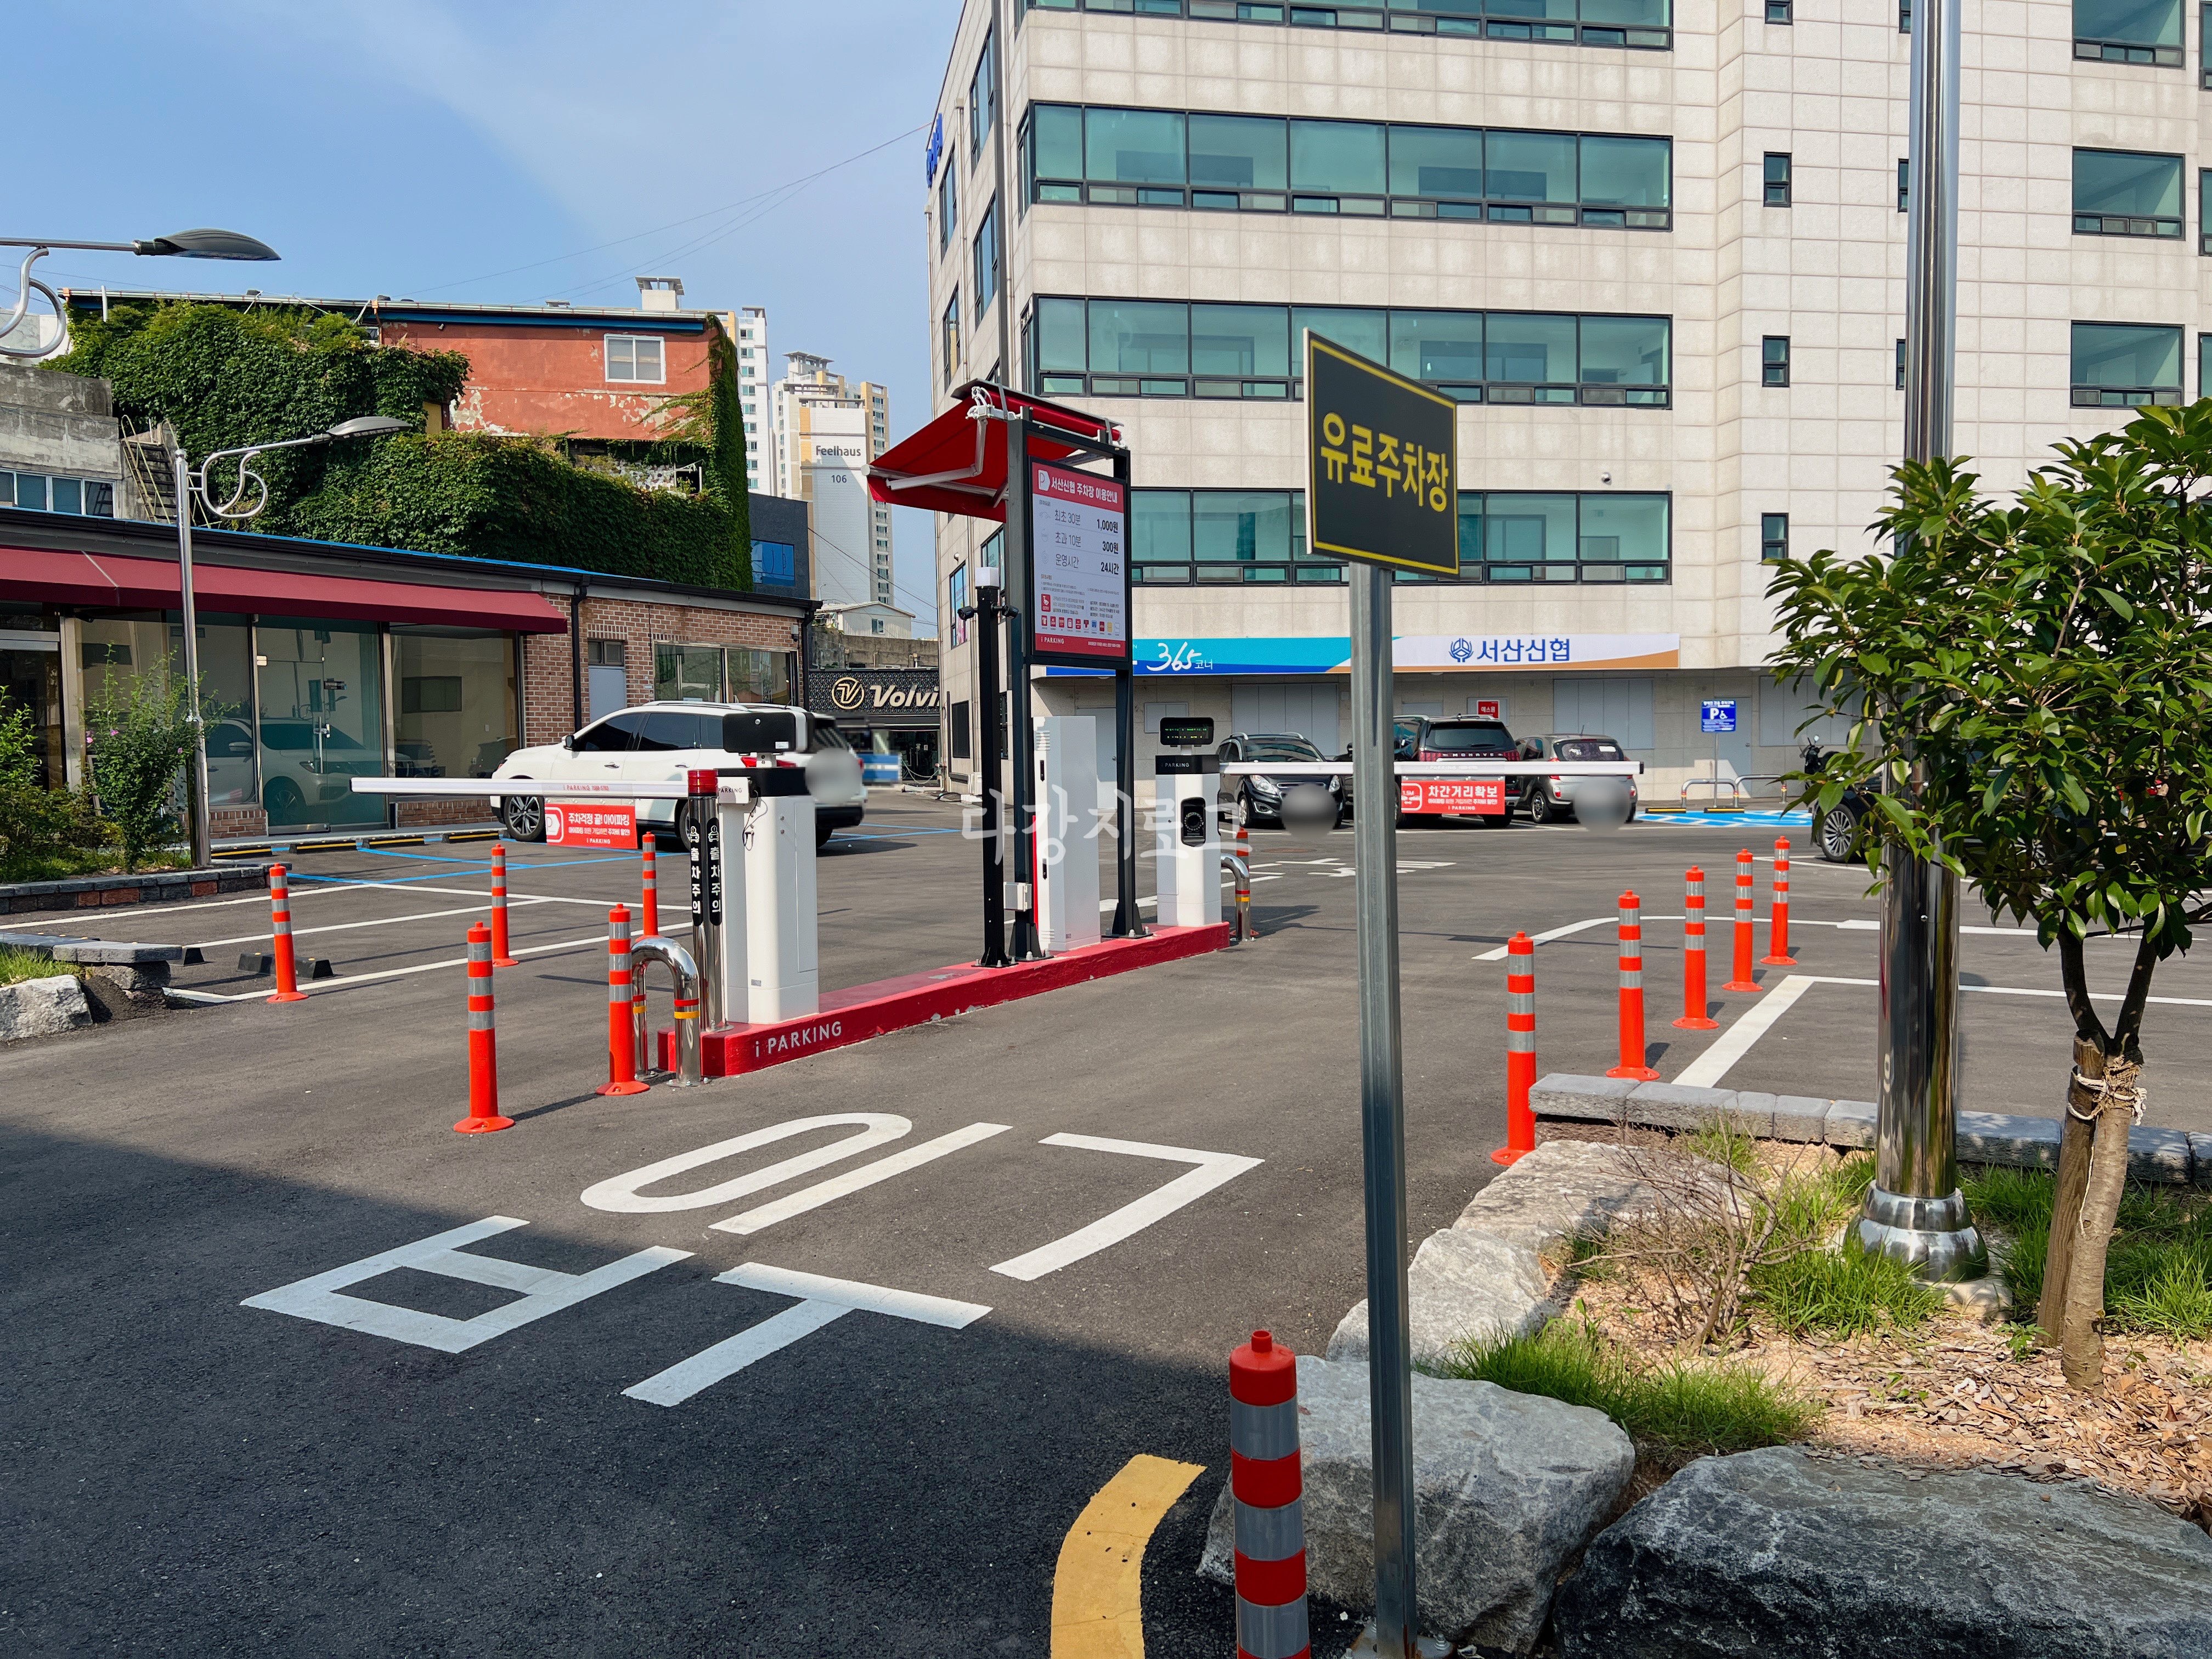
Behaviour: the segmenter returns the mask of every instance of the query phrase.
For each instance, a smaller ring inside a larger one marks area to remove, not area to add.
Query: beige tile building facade
[[[1494,704],[1516,733],[1606,729],[1650,765],[1654,796],[1715,764],[1699,703],[1736,698],[1740,730],[1719,744],[1721,766],[1750,775],[1786,769],[1803,703],[1759,672],[1772,641],[1765,559],[1781,550],[1863,550],[1901,441],[1909,36],[1895,0],[1583,0],[1548,26],[1470,0],[1395,0],[1329,9],[1192,0],[968,0],[951,42],[939,108],[945,137],[927,198],[935,391],[990,373],[1121,422],[1134,457],[1139,705],[1214,716],[1222,729],[1303,730],[1331,751],[1342,746],[1346,590],[1304,550],[1298,329],[1310,325],[1460,396],[1463,582],[1401,584],[1395,599],[1401,708],[1453,715]],[[1956,442],[1994,488],[2014,489],[2053,441],[2117,423],[2129,404],[2196,397],[2203,236],[2195,140],[2211,98],[2179,4],[1966,0]],[[949,613],[968,592],[988,525],[940,518],[937,546],[951,767],[963,772],[973,642]],[[1111,707],[1098,682],[1041,679],[1040,710]],[[1003,108],[981,74],[1004,57]]]

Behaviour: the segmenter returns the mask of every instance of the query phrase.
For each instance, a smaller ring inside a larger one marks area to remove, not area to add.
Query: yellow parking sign
[[[1307,331],[1304,386],[1309,415],[1309,544],[1313,553],[1451,577],[1459,574],[1456,499],[1455,405],[1452,399]]]

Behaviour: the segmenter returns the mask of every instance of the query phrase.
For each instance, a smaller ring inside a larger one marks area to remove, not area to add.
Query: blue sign
[[[943,120],[941,113],[935,118],[926,149],[926,183],[933,185],[943,148]]]
[[[1707,733],[1732,733],[1737,730],[1737,701],[1733,699],[1704,701],[1701,704],[1701,732]]]

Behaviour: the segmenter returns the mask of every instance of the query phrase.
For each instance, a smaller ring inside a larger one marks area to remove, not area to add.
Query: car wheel
[[[509,795],[501,800],[500,817],[507,838],[523,842],[543,842],[545,832],[543,798]]]
[[[305,817],[305,800],[303,793],[296,782],[290,779],[281,777],[270,781],[264,789],[263,804],[269,823],[272,828],[281,824],[293,824],[301,822]]]
[[[1850,862],[1861,821],[1861,814],[1850,805],[1840,803],[1821,817],[1815,838],[1822,858],[1828,862],[1839,864]]]
[[[1565,815],[1563,810],[1547,788],[1540,787],[1534,791],[1530,816],[1538,823],[1550,825],[1563,822]]]

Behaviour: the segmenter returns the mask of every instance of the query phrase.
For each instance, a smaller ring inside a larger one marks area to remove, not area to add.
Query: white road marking
[[[1618,917],[1616,914],[1581,921],[1531,936],[1531,944],[1540,945],[1594,927],[1617,924]],[[1509,954],[1509,946],[1503,945],[1473,957],[1474,961],[1497,961],[1504,959]],[[1682,917],[1669,915],[1648,915],[1642,918],[1644,923],[1680,921]]]
[[[861,1310],[954,1329],[963,1328],[992,1311],[988,1306],[749,1262],[717,1276],[716,1281],[804,1299],[623,1391],[625,1396],[670,1407],[848,1314]]]
[[[748,1235],[925,1164],[1009,1129],[1012,1126],[980,1121],[857,1168],[842,1175],[808,1187],[771,1203],[713,1224],[712,1230]]]
[[[488,905],[475,905],[468,907],[340,924],[293,928],[293,936],[296,938],[308,935],[488,912]],[[270,933],[196,942],[195,948],[204,950],[245,943],[255,943],[272,939]],[[552,902],[548,898],[536,897],[509,900],[510,909]]]
[[[900,1138],[911,1132],[910,1120],[893,1115],[845,1112],[793,1119],[679,1154],[594,1184],[580,1195],[588,1207],[619,1213],[657,1213],[717,1206]],[[637,1189],[756,1148],[811,1131],[845,1125],[860,1126],[855,1133],[750,1174],[686,1194],[644,1196]]]
[[[1782,1015],[1817,981],[1814,977],[1792,975],[1783,979],[1733,1024],[1673,1082],[1683,1087],[1712,1087],[1741,1058]]]
[[[994,1266],[991,1271],[1030,1282],[1126,1239],[1264,1161],[1260,1158],[1125,1140],[1057,1133],[1039,1144],[1194,1164],[1200,1167],[1057,1241]]]
[[[646,1249],[580,1275],[463,1252],[460,1247],[529,1224],[520,1218],[495,1216],[361,1260],[246,1299],[241,1305],[360,1331],[447,1353],[458,1353],[688,1256],[690,1252],[661,1247]],[[516,1300],[466,1320],[459,1320],[338,1293],[343,1288],[399,1268],[408,1268],[520,1293]]]
[[[1099,910],[1102,915],[1112,914],[1118,902],[1118,898],[1100,901]],[[1144,895],[1138,899],[1137,903],[1140,909],[1146,907],[1157,905],[1157,896],[1152,895]]]

